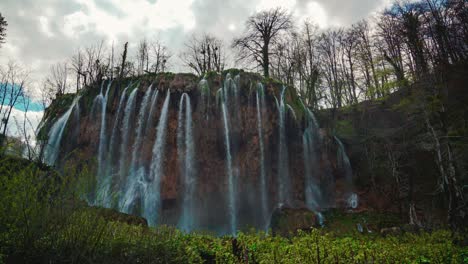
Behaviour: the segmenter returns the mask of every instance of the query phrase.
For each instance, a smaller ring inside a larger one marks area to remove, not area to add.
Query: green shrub
[[[430,233],[411,234],[407,233],[400,236],[382,237],[376,234],[338,233],[338,229],[315,229],[308,232],[299,231],[295,236],[287,237],[275,236],[262,232],[239,233],[235,240],[230,236],[220,237],[196,233],[186,234],[172,227],[163,226],[156,228],[130,225],[113,220],[78,202],[80,184],[76,180],[76,171],[66,169],[64,177],[48,169],[42,169],[37,165],[9,158],[1,158],[0,176],[0,211],[0,262],[13,263],[247,263],[338,263],[467,263],[468,250],[454,244],[452,234],[448,231],[441,230]],[[375,216],[378,223],[383,221],[379,216]],[[371,222],[371,216],[366,216]]]

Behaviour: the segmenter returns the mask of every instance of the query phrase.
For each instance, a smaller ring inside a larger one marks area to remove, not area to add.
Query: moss
[[[356,132],[354,127],[351,121],[349,120],[340,120],[335,122],[335,133],[340,137],[351,137],[356,135]]]
[[[271,86],[280,87],[284,86],[284,83],[279,80],[275,79],[271,77],[266,77],[268,78],[263,78],[262,83],[263,83],[268,86]]]
[[[324,212],[325,224],[325,230],[329,232],[333,232],[342,236],[358,233],[356,225],[361,224],[367,233],[366,226],[373,234],[378,234],[381,229],[404,225],[404,223],[397,214],[386,212],[374,212],[370,211],[353,213],[351,212],[346,212],[337,209],[334,209]]]
[[[230,68],[232,69],[227,69],[222,71],[222,76],[226,76],[229,73],[233,77],[240,74],[244,72],[244,70],[235,68]]]
[[[201,77],[203,78],[208,79],[213,79],[219,76],[218,72],[214,71],[210,71],[206,73],[205,76]]]

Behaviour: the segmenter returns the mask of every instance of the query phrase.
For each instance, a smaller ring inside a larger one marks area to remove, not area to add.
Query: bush
[[[221,237],[195,233],[186,234],[174,228],[163,226],[156,228],[130,225],[101,215],[99,210],[85,206],[76,199],[80,196],[76,186],[80,186],[74,173],[63,176],[24,161],[5,158],[1,158],[0,173],[0,211],[0,262],[13,263],[448,263],[468,263],[468,249],[454,245],[451,232],[442,230],[431,233],[410,234],[384,237],[374,234],[362,234],[354,233],[336,234],[326,229],[315,229],[309,232],[299,231],[297,235],[289,237],[273,236],[263,232],[239,233],[237,238]]]

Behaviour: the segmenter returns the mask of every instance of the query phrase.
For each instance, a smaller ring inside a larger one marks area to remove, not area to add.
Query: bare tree
[[[77,81],[77,90],[81,89],[81,88],[93,83],[100,83],[104,77],[108,77],[111,69],[111,63],[109,57],[107,64],[105,61],[106,55],[104,43],[102,40],[100,43],[78,50],[77,54],[71,58],[71,63],[72,67],[75,72]]]
[[[0,146],[3,146],[12,111],[19,101],[20,98],[24,96],[24,88],[28,77],[28,73],[22,69],[19,65],[13,62],[9,62],[5,69],[0,69],[0,114],[1,118],[0,129]]]
[[[164,72],[166,69],[168,61],[172,55],[169,52],[166,46],[164,45],[159,41],[154,41],[156,42],[151,43],[152,56],[151,61],[152,59],[151,72],[152,72],[156,74],[160,72]]]
[[[343,36],[343,29],[337,30],[328,30],[321,35],[320,40],[318,44],[318,49],[320,53],[322,61],[322,71],[324,74],[327,85],[329,89],[329,94],[328,103],[335,109],[343,106],[342,93],[343,87],[343,83],[341,75],[341,54],[343,51],[341,45],[341,40]]]
[[[48,86],[53,88],[54,90],[55,88],[55,94],[58,96],[62,95],[66,93],[68,89],[68,65],[65,61],[64,63],[58,63],[54,65],[51,66],[50,74],[49,75],[46,80]]]
[[[121,57],[121,65],[119,69],[119,77],[120,79],[127,75],[125,71],[127,64],[126,64],[128,48],[128,43],[127,41],[124,45],[124,50]]]
[[[356,73],[356,47],[358,43],[358,39],[352,27],[344,32],[344,37],[340,39],[343,49],[342,58],[342,71],[345,78],[345,83],[347,88],[346,95],[347,100],[348,104],[357,104],[358,102],[357,94]]]
[[[394,16],[389,13],[384,13],[379,19],[377,25],[376,37],[377,39],[376,43],[385,60],[390,64],[393,69],[395,75],[399,86],[403,88],[407,88],[406,82],[404,62],[403,59],[403,40],[399,34],[396,33],[401,31],[399,23]]]
[[[318,37],[318,27],[309,22],[305,22],[303,30],[303,38],[304,54],[303,58],[305,61],[302,66],[301,74],[305,83],[306,90],[303,94],[303,98],[305,98],[307,104],[311,105],[314,109],[318,108],[319,95],[318,94],[317,88],[319,81],[319,70],[318,53],[316,48]]]
[[[208,34],[203,34],[205,35],[199,36],[194,35],[188,42],[184,43],[186,47],[184,52],[182,52],[180,56],[183,62],[190,68],[195,71],[198,75],[202,75],[209,71],[213,71],[220,72],[224,69],[225,65],[226,57],[223,44],[221,40],[215,37]]]
[[[233,47],[237,48],[240,60],[252,61],[263,68],[264,77],[269,77],[270,73],[269,69],[270,65],[270,49],[271,45],[276,43],[282,33],[293,28],[293,24],[291,19],[291,15],[286,11],[280,8],[277,8],[257,13],[247,19],[245,34],[241,37],[234,40]]]
[[[71,60],[71,65],[73,70],[74,70],[76,77],[76,92],[78,92],[86,83],[86,76],[84,69],[84,56],[82,50],[78,50],[77,54],[72,57]],[[82,80],[83,78],[83,82],[82,84]]]
[[[138,75],[142,75],[149,70],[149,59],[150,45],[146,39],[144,39],[139,42],[136,59],[137,57],[137,73]]]

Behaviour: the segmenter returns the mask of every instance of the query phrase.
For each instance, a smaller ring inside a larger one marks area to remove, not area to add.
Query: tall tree
[[[263,11],[255,14],[248,19],[246,25],[246,30],[243,36],[234,40],[233,47],[237,48],[239,52],[239,60],[249,60],[254,62],[261,66],[265,77],[269,77],[270,55],[271,55],[270,50],[271,45],[277,41],[282,33],[293,28],[293,24],[291,19],[291,15],[286,11],[280,8],[276,8],[267,11]]]
[[[168,63],[168,61],[171,57],[172,56],[168,49],[164,44],[159,41],[154,41],[156,42],[151,43],[152,55],[152,60],[151,71],[156,74],[156,73],[163,72],[165,71]]]
[[[183,62],[190,68],[195,71],[198,75],[202,75],[209,71],[214,71],[221,72],[224,68],[226,59],[223,44],[221,40],[215,37],[208,34],[205,34],[201,36],[193,36],[189,41],[185,43],[186,48],[180,55]]]
[[[150,45],[146,39],[142,39],[144,40],[141,40],[138,46],[137,55],[137,73],[138,75],[142,75],[149,70],[149,59]]]
[[[6,28],[8,25],[8,24],[4,17],[3,17],[1,13],[0,14],[0,46],[5,42],[6,34]]]

